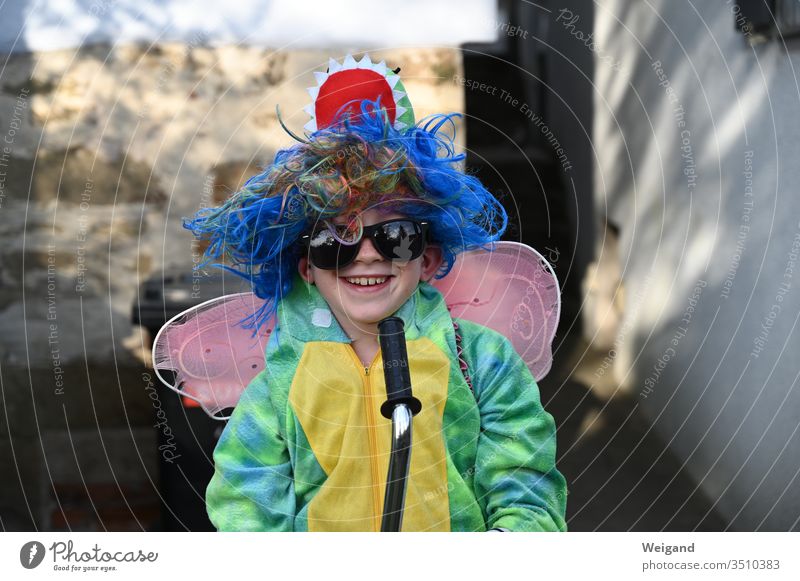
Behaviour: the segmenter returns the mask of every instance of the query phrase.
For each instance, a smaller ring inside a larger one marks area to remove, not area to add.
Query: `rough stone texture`
[[[299,135],[308,116],[301,109],[311,100],[304,88],[314,84],[312,71],[326,68],[328,54],[312,52],[277,53],[255,48],[168,44],[153,47],[101,45],[51,53],[12,55],[0,81],[0,128],[11,143],[0,142],[0,172],[0,208],[5,216],[0,226],[0,278],[0,325],[13,331],[0,339],[2,360],[44,362],[53,354],[37,337],[50,331],[50,320],[56,323],[65,361],[84,357],[83,333],[75,334],[76,322],[98,316],[87,329],[86,358],[99,361],[128,358],[123,342],[133,331],[127,323],[137,283],[162,267],[192,267],[192,238],[181,227],[181,219],[201,206],[220,202],[271,158],[278,149],[292,144],[292,139],[277,125],[276,104],[288,126]],[[419,118],[435,112],[462,110],[461,90],[451,80],[461,65],[457,51],[443,49],[372,52],[373,60],[386,58],[390,65],[399,65]],[[34,340],[19,341],[25,320]],[[48,282],[55,296],[48,305]],[[29,303],[22,309],[23,294]]]
[[[114,159],[107,159],[82,146],[73,146],[63,151],[49,151],[41,150],[35,159],[11,157],[8,171],[8,187],[13,191],[26,192],[30,188],[30,199],[33,204],[48,206],[54,203],[71,207],[83,203],[97,205],[111,205],[130,203],[155,205],[163,208],[167,195],[155,184],[151,184],[152,168],[146,164],[119,156]]]
[[[74,478],[50,482],[44,458],[50,458],[40,436],[47,431],[51,442],[64,436],[67,429],[92,434],[134,426],[136,443],[148,432],[154,438],[153,408],[144,391],[142,359],[148,359],[149,337],[131,324],[131,308],[140,282],[167,267],[189,270],[201,249],[181,227],[181,219],[201,207],[223,201],[280,149],[294,142],[278,125],[276,104],[287,126],[300,135],[308,116],[301,109],[311,101],[305,88],[314,84],[312,72],[327,68],[327,52],[280,52],[248,47],[209,47],[191,43],[151,46],[87,46],[72,50],[10,55],[0,77],[0,330],[0,368],[4,413],[0,415],[0,470],[11,478],[0,479],[0,525],[5,529],[62,528],[120,530],[145,527],[152,506],[142,497],[137,502],[146,516],[141,518],[118,498],[106,503],[107,514],[91,504],[91,494],[76,493]],[[458,51],[452,49],[371,51],[372,59],[400,67],[418,118],[435,112],[463,110],[462,89],[451,80],[462,67]],[[128,453],[117,447],[118,457],[106,459],[101,448],[87,436],[80,441],[79,463],[114,465]],[[155,485],[133,483],[129,494],[156,498]],[[102,478],[94,485],[106,488],[112,480]],[[58,495],[68,498],[58,510]]]

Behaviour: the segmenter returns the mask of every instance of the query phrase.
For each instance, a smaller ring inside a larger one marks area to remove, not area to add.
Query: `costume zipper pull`
[[[365,375],[365,376],[369,376],[369,367],[364,367]]]

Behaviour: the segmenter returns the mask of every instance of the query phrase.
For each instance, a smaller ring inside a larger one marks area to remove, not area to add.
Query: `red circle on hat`
[[[337,119],[337,115],[341,118],[343,114],[350,113],[351,120],[361,116],[361,101],[367,99],[374,101],[380,98],[380,107],[386,110],[390,123],[394,124],[396,112],[394,98],[391,88],[384,76],[372,70],[364,69],[350,69],[331,74],[321,86],[315,104],[315,109],[317,128],[320,129],[331,126]]]

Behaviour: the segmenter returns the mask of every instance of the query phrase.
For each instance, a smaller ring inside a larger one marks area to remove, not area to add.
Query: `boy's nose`
[[[359,252],[356,258],[356,261],[365,262],[374,262],[383,260],[383,257],[375,248],[370,238],[364,238],[361,242]]]

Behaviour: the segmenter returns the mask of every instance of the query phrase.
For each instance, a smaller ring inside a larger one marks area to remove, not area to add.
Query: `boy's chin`
[[[363,304],[352,306],[352,310],[346,310],[345,313],[351,322],[360,327],[373,329],[380,321],[393,315],[400,306],[395,307],[392,305],[371,305]]]
[[[350,317],[350,321],[357,326],[361,328],[373,328],[382,320],[392,315],[394,311],[389,312],[367,313],[359,313],[359,317]]]

